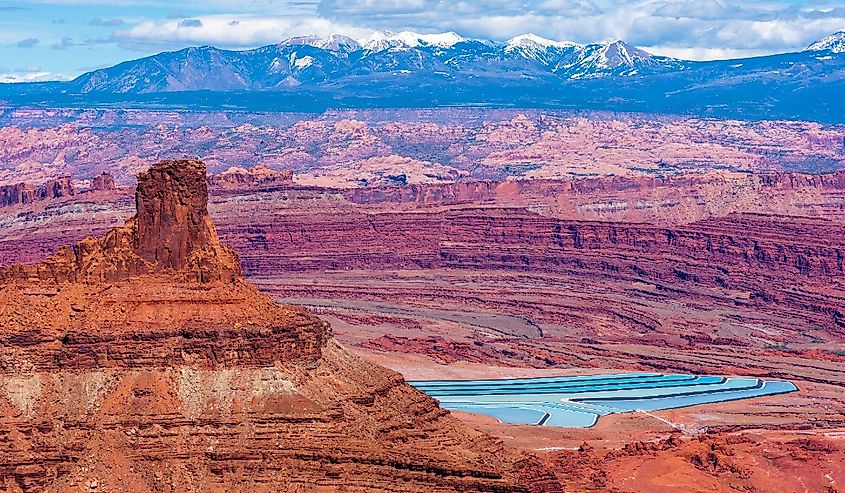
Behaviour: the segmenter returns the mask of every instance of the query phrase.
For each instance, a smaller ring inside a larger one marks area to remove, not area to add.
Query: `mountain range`
[[[68,84],[67,89],[74,92],[143,93],[196,90],[230,91],[245,90],[269,90],[307,85],[323,84],[364,77],[403,76],[410,75],[435,79],[453,79],[483,77],[498,79],[532,77],[576,80],[610,76],[630,76],[683,70],[692,67],[693,63],[653,55],[619,40],[585,45],[554,41],[530,34],[516,37],[504,43],[469,39],[452,32],[432,35],[422,35],[410,32],[378,32],[360,41],[340,35],[326,37],[310,36],[290,38],[277,44],[246,51],[229,51],[205,46],[164,53],[85,74]]]
[[[549,40],[533,34],[520,35],[502,43],[466,38],[453,32],[437,34],[379,32],[359,41],[342,35],[296,37],[252,50],[233,51],[204,46],[166,52],[83,74],[72,81],[0,87],[0,100],[13,104],[131,104],[197,107],[228,107],[275,110],[311,110],[323,107],[410,107],[456,105],[519,106],[675,113],[754,118],[787,118],[842,122],[845,117],[845,30],[826,37],[800,52],[741,59],[699,62],[654,55],[620,40],[586,44]]]

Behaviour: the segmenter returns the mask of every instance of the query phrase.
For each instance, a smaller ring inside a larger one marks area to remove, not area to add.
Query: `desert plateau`
[[[7,360],[39,372],[41,395],[20,396],[21,376],[7,377],[6,392],[22,420],[42,406],[40,399],[83,399],[114,423],[115,453],[144,435],[125,435],[144,426],[153,449],[163,433],[163,420],[175,412],[216,429],[221,412],[257,419],[272,405],[297,407],[272,393],[275,378],[286,392],[300,388],[286,360],[272,360],[283,343],[268,332],[249,344],[251,354],[267,343],[267,361],[241,361],[244,341],[251,341],[248,325],[229,334],[239,349],[227,357],[218,332],[190,336],[177,332],[151,347],[109,349],[119,338],[88,342],[68,328],[116,327],[133,322],[157,331],[164,320],[178,328],[179,310],[171,306],[165,319],[136,307],[148,304],[219,306],[220,320],[184,320],[210,328],[270,300],[306,307],[323,320],[309,344],[335,355],[332,335],[348,349],[336,356],[355,365],[350,374],[362,372],[358,365],[375,364],[394,369],[410,381],[599,374],[615,371],[699,374],[783,379],[796,384],[799,392],[671,410],[605,416],[589,429],[513,425],[455,410],[448,423],[490,437],[490,446],[528,454],[551,478],[537,477],[567,491],[673,491],[680,482],[701,491],[771,491],[775,484],[811,484],[834,491],[844,471],[837,469],[845,435],[845,319],[843,313],[845,176],[836,163],[845,162],[844,129],[819,127],[825,145],[801,140],[778,156],[800,156],[807,169],[757,153],[738,169],[699,168],[534,178],[521,175],[474,177],[469,169],[435,180],[402,181],[362,171],[374,152],[397,153],[389,173],[412,177],[420,155],[399,147],[380,151],[392,138],[347,134],[340,163],[315,167],[333,170],[334,187],[313,182],[316,171],[238,160],[190,186],[208,189],[208,216],[216,225],[211,259],[191,260],[191,232],[150,239],[148,259],[187,248],[179,259],[166,259],[166,267],[183,271],[188,283],[228,283],[242,274],[262,292],[204,289],[199,299],[136,265],[125,256],[134,214],[146,193],[118,162],[101,161],[84,171],[65,164],[43,181],[3,186],[1,259],[9,278],[37,280],[37,287],[6,288],[6,296],[42,297],[49,312],[64,304],[69,322],[53,324],[62,334],[26,340],[34,325],[5,336],[25,348],[8,353]],[[483,125],[500,133],[499,140],[473,143],[484,156],[525,139],[507,133],[549,118],[506,115],[505,121]],[[50,163],[81,153],[88,143],[63,138],[52,146],[21,148],[17,159]],[[7,463],[7,472],[30,486],[50,475],[84,482],[84,475],[59,462],[46,472]],[[228,480],[204,459],[154,459],[184,467],[202,467],[203,481]],[[53,380],[69,371],[96,395],[76,396]],[[117,281],[103,306],[82,307],[82,300]],[[148,353],[176,336],[178,360]],[[81,459],[107,464],[109,459],[80,442]],[[185,359],[191,345],[215,342],[213,353]],[[80,293],[44,294],[64,282],[84,284]],[[268,395],[243,402],[250,385],[269,385]],[[196,448],[225,443],[216,434],[197,438]],[[51,364],[31,360],[58,343]],[[630,117],[601,115],[596,125],[613,125]],[[267,423],[268,440],[284,441],[277,424]],[[200,402],[185,402],[185,384],[204,396]],[[202,165],[189,161],[164,163],[174,171]],[[166,394],[176,408],[147,408]],[[132,313],[131,318],[99,322],[108,313]],[[175,297],[141,300],[145,289]],[[218,251],[216,235],[237,254]],[[79,242],[75,259],[62,247]],[[813,174],[819,161],[833,170]],[[8,317],[28,311],[7,307]],[[584,127],[581,118],[563,120]]]
[[[15,493],[348,492],[845,493],[845,30],[845,2],[576,0],[383,1],[129,2],[0,0],[0,491]]]

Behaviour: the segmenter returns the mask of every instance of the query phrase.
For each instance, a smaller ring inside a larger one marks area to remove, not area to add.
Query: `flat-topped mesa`
[[[272,189],[275,187],[289,186],[293,184],[293,172],[290,170],[274,170],[265,165],[259,165],[249,169],[238,167],[232,167],[221,173],[209,176],[208,181],[209,185],[215,190]]]
[[[173,274],[175,280],[195,282],[231,281],[241,276],[240,266],[235,252],[221,245],[207,209],[208,193],[205,164],[197,160],[173,160],[155,164],[147,171],[139,174],[136,195],[137,213],[122,226],[111,230],[101,238],[88,238],[70,248],[64,247],[38,265],[30,266],[15,265],[0,271],[0,279],[31,279],[80,282],[116,281],[139,275],[163,273]]]

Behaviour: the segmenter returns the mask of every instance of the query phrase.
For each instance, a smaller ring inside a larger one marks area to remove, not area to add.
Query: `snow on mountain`
[[[503,44],[502,50],[506,55],[513,56],[518,56],[530,60],[536,61],[547,66],[553,66],[558,63],[561,59],[571,55],[583,47],[575,43],[551,40],[534,34],[525,34],[510,39]]]
[[[647,72],[652,73],[684,68],[684,61],[669,58],[654,56],[623,41],[617,40],[612,40],[597,44],[589,44],[578,49],[574,56],[563,60],[554,69],[556,74],[572,79],[583,79],[612,76],[633,76]]]
[[[314,58],[307,55],[297,59],[295,53],[291,55],[289,65],[301,70],[311,66],[314,62]]]
[[[703,77],[735,77],[738,67],[745,71],[757,70],[768,77],[779,74],[782,66],[765,57],[754,63],[700,63],[653,55],[623,41],[615,40],[584,45],[547,39],[534,34],[521,35],[502,43],[469,39],[452,32],[437,34],[421,34],[409,31],[397,32],[378,31],[359,42],[342,35],[297,37],[253,50],[233,51],[202,47],[162,53],[85,74],[66,84],[69,93],[148,93],[203,90],[222,91],[240,91],[263,90],[302,85],[314,87],[324,84],[361,83],[390,80],[383,74],[400,74],[405,87],[414,87],[413,80],[435,83],[467,84],[492,88],[501,83],[518,84],[528,81],[535,85],[549,84],[553,86],[563,81],[605,79],[667,75],[663,80],[684,79],[683,72],[697,73]],[[829,53],[845,53],[845,31],[829,36],[810,46],[805,53],[789,54],[797,57],[789,74],[839,69],[836,61],[816,66],[813,62],[838,58]]]
[[[503,43],[486,42],[468,39],[453,32],[434,34],[422,34],[410,31],[395,32],[377,31],[359,41],[340,35],[333,35],[328,37],[308,36],[291,38],[280,43],[279,47],[305,45],[322,49],[338,56],[344,57],[361,49],[360,61],[370,60],[369,67],[377,70],[418,69],[431,66],[431,58],[427,63],[418,51],[426,51],[432,56],[448,55],[441,62],[456,69],[476,67],[476,63],[489,64],[491,60],[500,58],[519,65],[528,61],[554,73],[576,79],[610,76],[636,75],[642,69],[659,69],[673,60],[654,56],[620,40],[613,40],[602,43],[583,45],[572,42],[551,40],[535,34],[526,34],[514,37]],[[291,61],[289,66],[302,68]],[[457,45],[461,45],[460,51],[453,50]]]
[[[633,67],[641,63],[649,63],[652,59],[652,55],[621,40],[613,40],[602,44],[600,49],[596,53],[598,67],[607,68],[613,68],[621,66]]]
[[[468,41],[470,40],[461,36],[454,32],[447,32],[443,33],[424,35],[419,36],[419,39],[428,44],[433,46],[437,46],[443,48],[449,48],[457,44]]]
[[[278,46],[288,46],[305,45],[319,48],[334,53],[349,53],[362,49],[361,45],[355,40],[349,37],[338,34],[333,34],[327,37],[323,37],[314,35],[307,36],[293,37],[280,42]]]
[[[845,53],[845,31],[839,31],[816,42],[810,45],[805,51],[830,51],[834,53]]]
[[[526,48],[540,48],[544,49],[553,47],[556,48],[571,48],[581,46],[576,43],[565,41],[556,41],[541,37],[535,34],[530,33],[517,36],[505,42],[504,47],[504,51],[511,51]]]
[[[365,50],[372,52],[378,52],[391,49],[406,49],[415,48],[428,45],[443,48],[449,48],[457,44],[469,40],[453,32],[449,32],[436,34],[421,34],[409,31],[404,31],[397,33],[386,31],[377,31],[369,36],[359,41]]]
[[[355,40],[349,37],[337,34],[333,34],[322,39],[321,43],[318,44],[317,47],[333,52],[351,52],[359,50],[363,47]]]

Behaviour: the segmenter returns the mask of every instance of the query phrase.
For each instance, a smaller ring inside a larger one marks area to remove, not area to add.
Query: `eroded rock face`
[[[436,183],[469,175],[470,180],[553,179],[610,175],[640,177],[731,169],[735,171],[790,170],[817,173],[845,168],[842,128],[809,122],[749,121],[592,113],[569,114],[553,111],[462,108],[395,110],[330,111],[312,119],[293,113],[258,113],[233,115],[229,112],[62,109],[22,109],[2,115],[0,133],[0,186],[25,181],[40,183],[59,176],[90,177],[107,170],[114,173],[118,183],[126,183],[149,161],[163,155],[207,155],[210,171],[219,173],[233,166],[248,169],[260,164],[295,170],[298,183],[353,187],[394,184],[404,175],[408,183]],[[75,161],[64,156],[86,156]]]
[[[17,205],[25,205],[44,200],[73,196],[75,193],[74,185],[69,177],[62,177],[49,181],[39,186],[33,186],[29,184],[23,183],[11,185],[0,186],[0,207],[5,207]]]
[[[262,189],[283,186],[292,184],[293,180],[293,172],[290,170],[274,170],[264,165],[260,165],[249,169],[237,167],[232,167],[221,173],[210,176],[208,180],[209,184],[214,187],[224,189]]]
[[[207,213],[204,165],[193,160],[157,164],[140,176],[137,197],[138,215],[99,238],[91,238],[34,266],[14,266],[3,271],[0,288],[0,484],[7,491],[127,491],[150,492],[199,491],[431,491],[562,491],[558,482],[535,457],[514,455],[496,441],[459,423],[430,398],[406,385],[399,374],[361,360],[333,341],[329,325],[301,308],[279,305],[240,277],[236,255],[220,245]]]
[[[757,491],[836,491],[837,478],[843,475],[845,451],[837,441],[827,438],[771,439],[743,433],[727,435],[710,433],[689,439],[674,435],[659,441],[630,443],[621,450],[607,452],[584,447],[576,451],[557,451],[549,454],[549,463],[564,480],[569,491],[626,491],[659,492],[679,491],[714,492]]]
[[[191,254],[208,246],[216,238],[207,211],[208,193],[205,177],[205,166],[197,161],[162,162],[139,175],[136,193],[137,222],[133,242],[134,251],[138,256],[162,270],[169,269],[178,270],[184,267]]]
[[[169,272],[181,279],[203,282],[219,280],[234,280],[241,274],[237,257],[231,249],[221,246],[207,209],[208,193],[205,175],[205,165],[198,161],[168,161],[157,164],[139,175],[136,191],[136,214],[121,227],[112,229],[103,238],[88,238],[70,248],[64,247],[40,264],[32,266],[15,266],[0,270],[0,278],[37,278],[43,281],[97,282],[123,280],[137,275]]]
[[[107,172],[103,172],[102,174],[94,178],[92,181],[90,191],[111,191],[116,190],[116,187],[114,177],[111,173]]]

